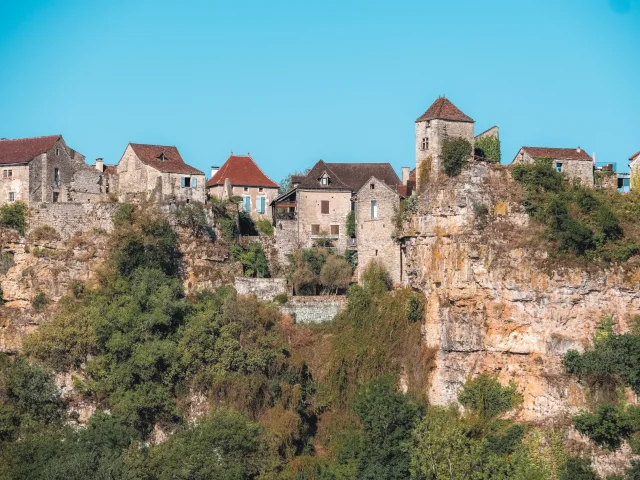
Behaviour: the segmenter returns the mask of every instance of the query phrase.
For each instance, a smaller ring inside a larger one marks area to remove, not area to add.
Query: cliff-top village
[[[194,202],[206,203],[215,197],[222,200],[240,199],[240,208],[256,220],[269,219],[275,228],[276,247],[282,259],[297,249],[310,247],[320,242],[339,251],[350,250],[358,253],[358,280],[370,260],[377,259],[386,266],[395,284],[406,284],[402,239],[395,235],[394,215],[403,200],[416,195],[426,188],[428,176],[439,176],[443,169],[441,160],[443,143],[447,138],[465,139],[472,147],[468,160],[474,162],[500,163],[499,131],[497,125],[476,135],[474,131],[475,121],[445,97],[439,97],[415,122],[415,165],[403,167],[399,177],[390,163],[333,163],[320,160],[303,175],[291,175],[286,191],[266,175],[250,155],[231,154],[222,166],[212,166],[210,176],[188,164],[175,146],[128,144],[116,165],[106,165],[100,157],[90,166],[83,155],[67,145],[61,135],[19,139],[0,139],[0,204],[22,202],[34,208],[49,203],[151,202],[166,205]],[[595,153],[591,155],[581,147],[561,148],[538,146],[522,146],[510,164],[533,163],[536,158],[544,158],[569,181],[575,180],[586,186],[628,192],[633,186],[640,189],[640,151],[629,157],[630,173],[617,172],[616,163],[597,163]],[[493,141],[493,152],[481,146]],[[348,219],[352,214],[354,227],[349,232]]]

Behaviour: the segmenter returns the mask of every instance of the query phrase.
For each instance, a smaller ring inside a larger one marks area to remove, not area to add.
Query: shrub
[[[196,237],[201,237],[212,232],[211,231],[207,219],[206,211],[204,205],[198,202],[191,202],[191,203],[179,205],[174,213],[174,217],[177,225],[191,232],[192,235]]]
[[[256,226],[258,231],[260,235],[267,236],[273,236],[274,234],[274,228],[271,221],[267,219],[261,219],[256,222]]]
[[[255,242],[250,242],[246,247],[237,243],[233,244],[231,251],[233,258],[241,263],[243,268],[243,275],[247,277],[268,278],[270,275],[268,266],[268,262],[265,255],[262,244]]]
[[[353,211],[349,211],[347,215],[346,222],[346,230],[347,234],[350,238],[354,238],[356,235],[356,227],[355,212]]]
[[[523,396],[517,390],[517,386],[513,381],[507,387],[503,387],[498,380],[496,376],[484,373],[472,380],[467,380],[457,398],[464,407],[473,411],[478,414],[481,419],[486,420],[490,420],[518,406],[523,401]]]
[[[442,144],[441,156],[445,174],[449,176],[458,176],[467,164],[472,152],[471,144],[465,139],[458,137],[446,137]]]
[[[371,292],[374,294],[382,294],[392,288],[392,282],[387,270],[382,263],[374,259],[369,262],[363,273],[363,285],[366,290]]]
[[[0,207],[0,226],[15,229],[20,235],[24,235],[26,230],[27,222],[28,209],[27,205],[23,202],[18,201],[13,203],[6,204]]]
[[[598,476],[591,466],[591,460],[577,457],[569,457],[559,470],[558,475],[558,480],[600,480]]]
[[[278,294],[273,297],[273,301],[276,303],[284,305],[285,304],[288,302],[288,295],[285,293],[282,293]]]
[[[113,220],[114,225],[117,226],[131,225],[134,220],[134,215],[137,208],[132,204],[128,203],[124,203],[119,205],[114,215]]]
[[[488,207],[484,204],[480,204],[474,203],[473,207],[474,215],[474,220],[479,229],[483,229],[487,224],[489,213]]]
[[[85,291],[85,287],[86,287],[85,283],[79,280],[74,280],[71,285],[71,290],[74,298],[76,299],[80,299],[84,297]]]
[[[597,408],[595,413],[584,412],[578,415],[573,418],[575,427],[577,431],[587,436],[595,443],[600,446],[611,450],[615,450],[619,448],[624,440],[629,438],[632,432],[632,427],[630,419],[624,409],[618,406],[609,404],[601,404]]]
[[[56,230],[50,226],[44,225],[37,228],[30,233],[30,239],[33,241],[52,241],[59,240],[60,237]]]
[[[417,322],[422,320],[424,312],[424,299],[422,295],[415,292],[408,296],[407,301],[406,311],[407,319],[411,322]]]
[[[350,263],[346,260],[331,254],[327,259],[321,270],[319,278],[322,285],[329,290],[329,293],[338,293],[338,291],[346,289],[349,285],[352,279],[353,271]]]
[[[32,306],[36,311],[40,311],[44,309],[49,302],[49,301],[45,293],[41,292],[38,292],[34,298],[32,302]]]
[[[475,139],[475,155],[492,163],[500,163],[501,158],[500,141],[498,137],[492,136],[485,137],[482,137]]]

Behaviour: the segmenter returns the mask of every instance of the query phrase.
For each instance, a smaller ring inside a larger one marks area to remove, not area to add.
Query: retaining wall
[[[347,302],[345,296],[313,296],[311,297],[290,297],[288,303],[281,308],[282,312],[293,317],[296,323],[300,324],[311,323],[319,323],[333,320],[336,315],[345,308]]]

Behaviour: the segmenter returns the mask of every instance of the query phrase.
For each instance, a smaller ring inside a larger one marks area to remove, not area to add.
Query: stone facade
[[[46,226],[53,227],[63,240],[71,238],[78,233],[92,231],[101,231],[105,235],[113,230],[112,218],[119,205],[112,203],[43,203],[32,206],[29,212],[29,231],[31,232],[41,227]]]
[[[13,201],[20,201],[28,204],[30,201],[30,185],[29,181],[30,175],[30,168],[28,164],[26,165],[1,165],[0,180],[0,205],[6,203]]]
[[[298,190],[297,196],[298,234],[299,243],[304,248],[310,248],[317,239],[326,238],[331,240],[333,245],[341,253],[347,248],[346,219],[351,209],[351,192],[346,191],[314,190]],[[322,202],[328,202],[328,213],[322,213]]]
[[[394,284],[402,283],[402,271],[400,246],[393,236],[395,228],[394,221],[395,213],[400,203],[400,196],[383,182],[373,176],[360,190],[357,195],[356,233],[358,241],[358,281],[361,282],[363,273],[370,261],[378,260],[386,267]]]
[[[119,201],[138,201],[144,198],[151,201],[163,203],[197,201],[204,203],[206,199],[205,188],[205,177],[203,173],[195,174],[186,174],[167,172],[162,172],[151,166],[144,163],[136,154],[132,146],[128,145],[117,166],[117,189]],[[183,182],[187,177],[191,186],[183,188]]]
[[[244,211],[245,205],[244,197],[249,197],[249,207],[248,212],[254,220],[271,219],[270,203],[278,196],[278,188],[231,186],[232,196],[243,197],[243,202],[239,205]],[[224,190],[224,185],[218,185],[208,188],[210,196],[215,196],[222,199],[228,195]],[[259,211],[262,204],[261,199],[264,198],[264,212]]]
[[[491,137],[499,138],[499,129],[497,126],[493,126],[487,130],[475,136],[476,139],[482,138]]]
[[[432,178],[436,178],[442,170],[440,156],[443,140],[448,137],[456,137],[465,138],[473,147],[474,141],[474,123],[439,119],[435,119],[415,122],[416,163],[417,181],[419,191],[422,191],[421,182],[423,180],[428,181],[428,179],[420,179],[421,171],[425,172],[424,168],[420,168],[423,162],[431,162],[430,168],[426,167]]]
[[[631,177],[630,178],[630,190],[640,190],[640,153],[633,157],[630,158],[631,161],[629,165]]]
[[[300,296],[298,297],[291,297],[287,303],[281,309],[282,313],[289,315],[294,319],[295,323],[301,324],[312,323],[319,323],[331,321],[346,307],[346,298],[337,296],[327,297],[329,296],[320,296],[304,297]]]
[[[594,178],[593,161],[586,155],[586,159],[556,158],[550,153],[547,158],[552,158],[552,165],[556,170],[562,172],[568,179],[576,179],[585,185],[590,186],[594,186]],[[523,146],[513,160],[512,164],[524,163],[527,164],[532,164],[535,159],[530,150]],[[584,152],[578,147],[575,152],[577,156],[581,154],[584,156]],[[556,149],[564,151],[572,149]],[[555,149],[546,149],[552,151]]]
[[[288,292],[287,282],[285,278],[258,278],[236,277],[234,284],[238,294],[249,295],[254,294],[260,300],[269,302],[273,300],[274,296]]]

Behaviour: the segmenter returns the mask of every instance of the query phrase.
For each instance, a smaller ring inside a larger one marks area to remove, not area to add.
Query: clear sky
[[[87,156],[88,163],[101,156],[110,164],[118,161],[128,142],[176,145],[187,162],[209,173],[209,166],[223,164],[230,152],[250,154],[276,182],[291,171],[311,167],[319,158],[332,162],[390,162],[396,168],[415,165],[414,121],[442,93],[476,121],[476,133],[497,124],[500,128],[503,162],[510,162],[521,145],[565,147],[580,146],[599,160],[615,162],[625,171],[628,156],[640,149],[640,0],[564,0],[332,1],[169,1],[0,0],[0,137],[13,138],[61,133],[69,145]]]

